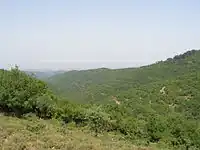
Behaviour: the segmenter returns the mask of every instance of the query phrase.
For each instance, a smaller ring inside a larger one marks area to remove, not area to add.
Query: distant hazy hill
[[[185,53],[181,55],[175,56],[174,58],[170,58],[165,61],[161,61],[151,65],[137,68],[113,69],[108,69],[104,68],[80,71],[70,71],[65,73],[52,76],[48,78],[48,81],[51,86],[56,92],[65,96],[70,99],[82,102],[94,101],[99,102],[106,102],[111,99],[112,96],[116,96],[123,95],[123,93],[134,89],[143,86],[156,82],[164,83],[169,80],[173,80],[179,76],[186,75],[191,73],[200,72],[200,51],[196,50],[192,50]]]
[[[40,79],[44,79],[52,76],[60,74],[66,72],[64,71],[58,70],[60,71],[25,71],[26,73],[30,75],[34,75],[36,77]]]

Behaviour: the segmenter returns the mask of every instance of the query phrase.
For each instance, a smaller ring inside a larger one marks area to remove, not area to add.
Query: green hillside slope
[[[170,142],[173,146],[178,145],[187,145],[199,135],[200,113],[200,66],[200,51],[197,50],[193,50],[166,60],[151,65],[138,68],[132,68],[112,70],[108,69],[99,69],[69,72],[50,78],[49,83],[55,87],[59,88],[56,92],[65,96],[72,100],[82,103],[86,103],[90,102],[102,104],[109,103],[112,105],[118,105],[117,108],[106,108],[106,110],[113,118],[117,119],[120,132],[131,137],[136,136],[146,140],[146,136],[150,142],[164,141],[164,143]],[[189,134],[190,131],[196,134]],[[195,135],[195,137],[191,137],[190,135]],[[191,146],[185,146],[186,149]]]
[[[16,67],[9,70],[0,69],[0,131],[0,148],[6,150],[10,149],[25,150],[25,149],[29,150],[36,149],[40,150],[47,149],[114,149],[118,148],[123,149],[141,149],[138,147],[133,145],[133,141],[128,140],[124,135],[117,131],[117,127],[114,121],[107,112],[105,108],[94,105],[81,105],[73,104],[59,98],[50,91],[45,83],[22,72]],[[51,124],[52,121],[58,123],[54,124]],[[147,150],[151,148],[143,148]],[[68,129],[74,129],[71,131]],[[8,117],[13,116],[15,117]]]
[[[58,121],[54,120],[46,121],[35,118],[23,119],[14,118],[12,117],[0,116],[0,149],[5,150],[53,150],[110,150],[114,150],[118,149],[125,150],[153,150],[153,148],[147,148],[137,147],[130,143],[119,139],[120,138],[113,135],[104,135],[100,137],[95,137],[88,133],[82,131],[75,128],[68,129],[63,127]]]
[[[170,80],[174,79],[179,76],[193,72],[200,72],[200,51],[192,50],[180,55],[166,61],[162,61],[151,65],[138,68],[117,69],[115,70],[108,69],[102,68],[104,69],[98,69],[79,71],[72,71],[50,77],[47,81],[56,92],[63,95],[70,99],[75,101],[82,102],[94,101],[97,103],[102,103],[112,101],[112,97],[124,92],[130,91],[131,89],[138,88],[143,85],[146,85],[151,83],[160,81],[162,83],[166,80]]]
[[[110,134],[120,137],[119,143],[127,142],[129,147],[142,145],[148,148],[153,147],[160,149],[178,149],[193,150],[200,149],[200,92],[200,51],[189,51],[186,53],[175,57],[155,64],[144,67],[112,70],[103,68],[83,71],[74,71],[49,78],[50,85],[55,88],[58,95],[53,94],[45,82],[32,77],[22,72],[18,68],[14,68],[9,71],[5,70],[0,70],[0,111],[5,115],[12,115],[18,117],[20,121],[29,120],[31,117],[30,113],[35,115],[39,118],[44,119],[47,121],[55,120],[59,122],[62,128],[67,130],[73,125],[74,129],[79,129],[89,132],[94,140],[98,139],[101,135]],[[43,138],[50,141],[55,137],[50,134],[48,140],[45,136],[49,134],[46,130],[46,128],[42,128]],[[30,129],[34,131],[43,126],[37,126],[37,122],[32,122]],[[59,140],[58,146],[63,144],[60,138],[60,133],[53,131],[57,136],[55,141]],[[27,132],[27,139],[32,138],[32,134]],[[79,104],[70,102],[75,100],[77,98],[76,102],[80,102]],[[80,146],[77,142],[75,148],[76,150]],[[102,149],[107,147],[104,141]],[[55,125],[55,128],[59,130],[60,126]],[[64,134],[66,138],[73,136]],[[59,93],[66,96],[67,98],[62,97]],[[80,104],[91,102],[90,104]],[[64,144],[64,149],[68,146]],[[23,131],[27,128],[22,127]],[[1,119],[6,116],[0,116]],[[12,144],[8,142],[8,146]],[[42,145],[41,149],[46,145]],[[110,136],[106,138],[109,140]]]

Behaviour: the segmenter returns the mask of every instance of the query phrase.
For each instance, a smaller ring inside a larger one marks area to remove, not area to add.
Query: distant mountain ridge
[[[41,71],[43,70],[39,71],[35,70],[30,71],[29,69],[29,71],[25,70],[24,72],[30,75],[33,75],[38,78],[41,79],[47,78],[55,75],[61,74],[65,72],[67,72],[62,70],[54,71],[49,70],[45,71]]]

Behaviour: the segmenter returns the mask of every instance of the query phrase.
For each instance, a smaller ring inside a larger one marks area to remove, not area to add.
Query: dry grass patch
[[[150,150],[150,148],[141,148],[137,147],[130,143],[126,141],[119,140],[107,135],[104,137],[95,137],[88,133],[81,131],[77,129],[69,130],[71,129],[63,128],[58,122],[54,120],[46,121],[34,118],[31,120],[21,119],[10,117],[2,116],[1,114],[0,119],[0,148],[3,150],[118,150],[116,149],[123,150]]]

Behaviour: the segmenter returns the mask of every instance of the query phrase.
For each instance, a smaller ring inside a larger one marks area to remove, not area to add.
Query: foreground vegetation
[[[93,138],[97,140],[99,135],[113,133],[124,139],[119,141],[125,149],[133,145],[142,145],[146,147],[152,147],[152,145],[160,149],[200,149],[200,105],[199,101],[200,97],[200,51],[190,51],[182,55],[177,56],[172,59],[144,67],[131,69],[113,70],[102,69],[77,72],[71,72],[51,78],[50,83],[55,89],[55,85],[63,90],[55,90],[58,94],[63,91],[70,93],[68,99],[73,99],[73,95],[79,100],[75,102],[81,102],[81,95],[85,104],[81,103],[75,103],[68,101],[64,98],[57,95],[53,94],[46,83],[22,72],[16,67],[9,70],[0,70],[0,111],[6,115],[13,115],[22,119],[13,119],[16,121],[28,122],[32,131],[38,130],[41,135],[41,141],[48,133],[45,127],[40,130],[37,124],[44,121],[37,121],[32,123],[21,118],[32,118],[27,116],[31,113],[47,121],[56,120],[62,124],[61,128],[66,130],[72,123],[76,129],[87,129],[93,134]],[[81,92],[77,90],[76,86],[81,87]],[[123,141],[129,142],[123,146]],[[78,149],[77,146],[71,149]],[[106,149],[106,145],[101,149]],[[28,132],[27,136],[32,135]],[[59,134],[56,138],[60,139]],[[68,145],[64,145],[65,149]],[[44,149],[41,145],[40,149]],[[95,147],[90,148],[95,150]],[[55,125],[55,128],[59,126]]]
[[[114,135],[103,135],[100,137],[95,137],[85,131],[84,132],[79,129],[75,128],[71,125],[67,128],[62,126],[58,121],[54,120],[47,120],[49,121],[40,120],[33,116],[28,118],[20,119],[10,117],[0,116],[0,149],[7,150],[44,150],[48,149],[61,150],[114,150],[118,149],[127,150],[152,150],[150,149],[135,146],[129,142],[120,139]]]

